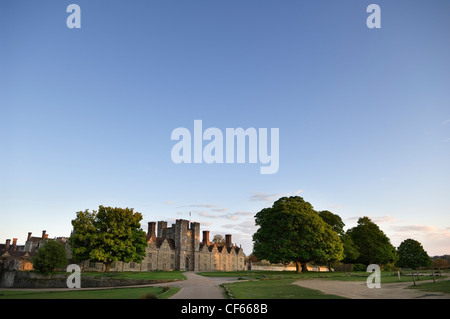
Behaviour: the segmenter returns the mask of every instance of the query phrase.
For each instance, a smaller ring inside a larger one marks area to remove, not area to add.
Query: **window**
[[[89,268],[95,268],[95,262],[90,261],[89,264]]]
[[[129,269],[134,269],[135,265],[135,263],[134,262],[130,262],[129,266],[131,268]]]
[[[152,263],[148,263],[147,265],[147,269],[150,270],[152,269]]]
[[[148,253],[148,258],[152,258],[152,253]]]

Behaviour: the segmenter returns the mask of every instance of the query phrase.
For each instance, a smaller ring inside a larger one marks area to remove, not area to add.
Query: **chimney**
[[[15,251],[17,250],[17,238],[13,238],[12,250]]]
[[[148,229],[147,236],[147,240],[151,239],[155,239],[156,237],[156,232],[155,234],[156,228],[156,222],[148,222]]]
[[[7,239],[5,245],[5,249],[8,250],[9,250],[10,246],[11,239]]]
[[[28,232],[27,241],[30,241],[31,239],[32,232]]]
[[[42,233],[42,239],[45,239],[46,237],[45,238],[46,234],[46,230],[43,230]]]
[[[157,237],[159,238],[163,238],[164,237],[163,234],[163,230],[167,228],[167,222],[162,221],[158,221]]]
[[[209,238],[209,231],[203,231],[203,244],[206,244],[208,246],[210,245]]]
[[[232,244],[231,239],[232,235],[230,234],[226,234],[225,237],[225,246],[228,247],[232,247]]]

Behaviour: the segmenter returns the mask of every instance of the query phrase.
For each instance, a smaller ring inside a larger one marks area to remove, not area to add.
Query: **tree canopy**
[[[417,269],[419,267],[429,267],[431,264],[431,259],[420,243],[418,241],[411,239],[406,239],[399,245],[398,250],[398,257],[397,266],[401,267]]]
[[[329,211],[325,210],[323,211],[319,211],[318,213],[321,218],[328,224],[331,226],[332,230],[336,232],[340,236],[344,234],[344,227],[345,225],[340,216]]]
[[[311,204],[305,201],[302,197],[296,196],[283,197],[276,201],[272,207],[263,209],[255,215],[255,224],[260,227],[253,236],[254,246],[254,255],[260,259],[265,259],[273,263],[284,263],[295,262],[297,267],[297,272],[301,272],[301,268],[302,264],[313,261],[329,263],[335,261],[341,260],[343,256],[343,247],[338,235],[319,215],[313,208]]]
[[[142,219],[142,213],[134,212],[132,208],[118,208],[99,206],[99,210],[91,212],[87,210],[78,212],[76,218],[72,220],[73,232],[69,240],[73,257],[76,261],[87,260],[102,262],[105,264],[105,272],[109,271],[111,263],[120,261],[125,262],[141,262],[145,255],[147,245],[146,238],[146,233],[140,228],[140,222]]]
[[[390,243],[390,240],[378,226],[368,217],[362,217],[358,219],[357,226],[350,229],[347,232],[354,243],[359,249],[359,253],[358,262],[366,265],[373,264],[386,264],[394,262],[397,258],[396,248]]]
[[[218,234],[214,235],[214,236],[212,240],[212,243],[219,245],[225,245],[226,240],[225,239],[222,235]]]
[[[344,232],[344,227],[345,225],[340,216],[329,211],[325,210],[319,212],[319,216],[329,225],[331,226],[332,230],[338,234],[343,245],[343,262],[348,263],[353,263],[358,259],[359,255],[358,247],[354,243],[350,236]]]
[[[65,247],[61,242],[47,239],[44,243],[43,246],[38,249],[36,254],[33,258],[33,268],[39,273],[48,274],[54,272],[56,268],[62,267],[66,265],[68,260],[66,251]]]

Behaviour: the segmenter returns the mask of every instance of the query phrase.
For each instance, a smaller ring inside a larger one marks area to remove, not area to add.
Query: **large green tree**
[[[419,267],[427,267],[431,266],[431,259],[420,243],[418,241],[411,239],[406,239],[399,245],[398,250],[398,258],[397,265],[400,267],[404,267],[416,269]]]
[[[378,226],[368,217],[362,217],[358,219],[357,226],[348,230],[347,233],[351,238],[354,243],[359,249],[359,254],[358,262],[366,265],[373,264],[386,264],[394,262],[397,258],[396,249],[390,242],[390,240]]]
[[[340,236],[344,248],[344,252],[343,263],[356,263],[360,255],[358,246],[356,246],[349,234],[345,233]]]
[[[111,263],[120,261],[125,262],[141,262],[145,255],[147,245],[145,232],[140,228],[140,222],[142,219],[142,213],[134,212],[132,208],[118,208],[99,206],[99,210],[91,212],[87,210],[78,212],[76,218],[72,221],[73,231],[69,241],[71,248],[73,258],[78,261],[90,259],[92,261],[103,262],[105,266],[105,271],[109,272]]]
[[[358,259],[359,255],[358,248],[353,242],[349,235],[344,232],[344,228],[345,224],[340,216],[329,211],[325,210],[319,212],[319,216],[328,224],[330,225],[332,229],[338,234],[343,245],[343,262],[348,263],[353,263]]]
[[[325,210],[323,211],[319,211],[318,213],[321,218],[328,224],[331,226],[332,230],[334,230],[340,236],[344,234],[344,227],[345,225],[340,216],[329,211]]]
[[[299,196],[293,197],[285,197],[281,198],[274,203],[272,207],[263,209],[255,215],[255,224],[260,227],[253,236],[255,256],[260,259],[265,259],[273,263],[284,263],[295,262],[298,274],[302,268],[302,264],[315,261],[328,263],[342,259],[343,249],[342,244],[337,233],[332,230],[330,225],[324,222],[317,212],[313,209],[312,205]]]

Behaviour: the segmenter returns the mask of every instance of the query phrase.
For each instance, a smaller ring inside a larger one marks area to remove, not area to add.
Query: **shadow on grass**
[[[234,298],[239,299],[347,299],[340,296],[325,294],[317,290],[306,288],[293,284],[291,284],[299,279],[273,279],[271,280],[253,280],[242,282],[228,284],[224,285],[229,291]]]

